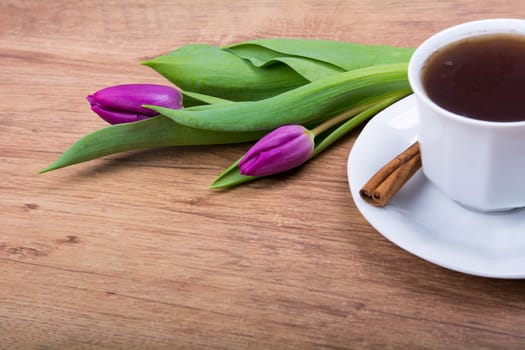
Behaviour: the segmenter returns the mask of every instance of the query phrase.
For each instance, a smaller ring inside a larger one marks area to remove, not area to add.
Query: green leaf
[[[223,48],[202,44],[191,44],[143,63],[153,69],[184,90],[236,101],[261,100],[343,71],[348,71],[374,65],[407,62],[415,49],[389,46],[373,45],[334,41],[302,39],[259,39],[228,45]],[[190,102],[187,107],[196,104]]]
[[[185,108],[206,104],[230,103],[234,103],[232,101],[220,98],[213,96],[203,94],[189,91],[181,91],[183,98],[183,104]]]
[[[106,127],[93,132],[83,137],[71,146],[52,164],[39,172],[42,173],[112,154],[125,151],[158,147],[200,145],[236,143],[258,140],[265,133],[257,132],[221,132],[195,129],[178,124],[163,116],[159,116],[132,123],[120,124]]]
[[[345,71],[335,66],[323,62],[297,57],[282,57],[274,60],[285,64],[294,70],[303,77],[311,82],[317,80],[322,79],[329,76],[341,73]]]
[[[143,62],[143,64],[149,66],[181,89],[235,101],[256,100],[276,95],[307,83],[309,82],[289,67],[283,64],[277,65],[267,68],[259,68],[232,53],[215,46],[200,44],[190,44],[182,47],[168,54],[157,57],[149,61]]]
[[[402,64],[382,65],[364,68],[331,76],[311,83],[270,98],[258,101],[200,106],[179,110],[165,108],[153,106],[144,106],[157,111],[178,123],[194,128],[221,131],[243,131],[270,130],[285,124],[303,124],[324,117],[332,115],[337,112],[357,106],[368,99],[389,91],[409,88],[407,77],[407,63]]]
[[[241,157],[216,178],[210,186],[211,189],[216,189],[229,187],[233,186],[252,181],[258,178],[253,176],[247,176],[240,174],[240,170],[238,164],[242,158]]]
[[[345,70],[329,63],[324,62],[309,58],[301,57],[287,56],[275,51],[270,50],[258,45],[238,45],[231,49],[231,51],[240,57],[249,60],[255,67],[266,67],[278,63],[283,63],[285,64],[310,81],[321,79],[330,75],[337,74],[345,71]]]
[[[337,41],[323,40],[299,39],[280,38],[276,39],[260,39],[248,41],[230,45],[224,48],[236,54],[253,62],[263,62],[284,56],[291,57],[300,57],[323,62],[340,68],[347,71],[375,65],[408,62],[415,49],[411,48],[403,48],[392,46],[363,44]]]

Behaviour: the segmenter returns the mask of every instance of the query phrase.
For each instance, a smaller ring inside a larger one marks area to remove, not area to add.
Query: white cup
[[[448,197],[469,208],[484,211],[502,211],[525,206],[525,121],[513,122],[497,122],[477,120],[459,115],[440,107],[429,98],[422,85],[422,70],[429,57],[438,50],[451,43],[470,37],[491,34],[509,33],[525,35],[525,20],[511,19],[489,19],[465,23],[451,27],[432,36],[417,48],[410,61],[408,71],[409,81],[416,98],[419,117],[419,127],[418,134],[422,159],[422,166],[425,176]],[[523,112],[525,118],[525,95]]]

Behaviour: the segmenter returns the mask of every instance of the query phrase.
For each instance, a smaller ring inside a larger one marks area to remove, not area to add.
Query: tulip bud
[[[102,89],[86,97],[91,105],[91,109],[103,119],[112,124],[116,124],[133,122],[158,115],[159,113],[147,108],[143,108],[142,105],[152,105],[176,109],[182,108],[182,97],[180,92],[172,87],[149,84],[129,84],[114,86]]]
[[[245,155],[239,163],[240,171],[241,175],[254,176],[265,176],[285,171],[291,169],[300,165],[310,158],[314,149],[314,135],[311,131],[300,125],[287,125],[278,128],[268,134],[259,140]]]

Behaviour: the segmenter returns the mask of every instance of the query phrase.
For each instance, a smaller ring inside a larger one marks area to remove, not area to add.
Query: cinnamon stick
[[[421,159],[418,141],[391,160],[372,176],[359,192],[361,197],[367,202],[375,206],[380,207],[384,206],[397,192],[417,171],[421,166]]]

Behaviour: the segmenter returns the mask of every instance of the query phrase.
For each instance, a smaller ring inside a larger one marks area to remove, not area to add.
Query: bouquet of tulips
[[[317,155],[341,137],[383,109],[411,92],[407,78],[407,63],[414,49],[320,40],[292,39],[259,39],[221,47],[199,44],[186,45],[174,51],[142,63],[165,77],[173,86],[142,84],[121,85],[105,88],[87,97],[93,111],[112,125],[93,132],[80,139],[62,154],[60,158],[40,172],[45,172],[119,152],[137,149],[172,146],[224,144],[257,141],[250,150],[215,179],[210,187],[219,188],[232,186],[296,167]]]

